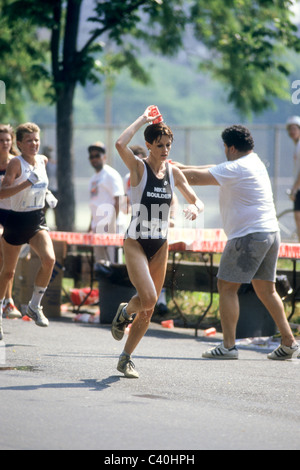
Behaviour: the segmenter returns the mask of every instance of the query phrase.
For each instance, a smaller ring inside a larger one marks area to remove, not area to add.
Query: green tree
[[[228,91],[228,98],[243,115],[249,115],[253,112],[258,113],[272,106],[275,98],[290,99],[289,86],[287,78],[291,72],[291,65],[286,58],[286,50],[300,51],[300,40],[297,33],[299,28],[292,22],[291,7],[293,2],[289,0],[230,0],[223,2],[211,0],[208,8],[202,0],[197,0],[191,11],[194,18],[195,35],[207,48],[211,53],[210,58],[201,60],[200,68],[208,70],[220,81],[224,83]]]
[[[173,56],[184,47],[185,32],[187,28],[192,29],[196,39],[205,45],[210,57],[198,57],[201,67],[212,72],[227,85],[229,98],[242,113],[261,111],[271,104],[274,97],[282,97],[286,77],[290,71],[282,58],[287,47],[299,51],[297,32],[292,22],[289,8],[292,2],[288,0],[196,0],[95,0],[93,14],[87,21],[93,26],[84,45],[78,46],[80,15],[84,7],[84,0],[7,0],[2,16],[9,27],[8,32],[15,31],[20,22],[29,33],[33,27],[47,29],[50,33],[48,48],[51,57],[48,63],[45,59],[44,43],[36,42],[32,62],[29,58],[23,65],[26,71],[37,70],[34,82],[41,81],[47,93],[56,104],[58,177],[60,197],[60,206],[58,214],[58,229],[72,231],[75,218],[75,207],[73,181],[73,111],[74,95],[77,84],[98,83],[114,71],[127,67],[134,78],[147,82],[147,76],[137,60],[142,53],[139,48],[145,44],[158,53]],[[15,44],[11,43],[13,57]]]
[[[38,101],[44,98],[47,94],[47,88],[44,79],[48,77],[47,72],[45,75],[43,63],[47,60],[48,43],[38,38],[36,25],[32,24],[27,20],[25,25],[24,19],[16,17],[12,25],[4,14],[3,9],[8,2],[4,0],[0,0],[0,79],[5,85],[6,92],[4,105],[0,107],[0,119],[3,123],[10,119],[14,122],[19,122],[24,119],[24,101],[29,98]]]

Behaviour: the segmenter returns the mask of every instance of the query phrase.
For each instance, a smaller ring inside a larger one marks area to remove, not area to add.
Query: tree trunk
[[[74,231],[75,227],[75,204],[74,183],[73,179],[74,175],[73,131],[73,105],[75,85],[69,84],[61,87],[57,95],[58,97],[56,107],[56,115],[57,163],[57,173],[59,201],[57,208],[57,229],[60,231]]]

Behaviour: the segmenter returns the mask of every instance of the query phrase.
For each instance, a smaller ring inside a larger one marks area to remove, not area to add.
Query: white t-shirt
[[[274,232],[279,230],[273,198],[273,194],[271,184],[268,173],[265,166],[256,153],[252,153],[233,161],[229,161],[208,169],[220,185],[220,210],[223,222],[224,231],[229,239],[245,236],[250,233],[261,232]]]
[[[115,217],[115,209],[114,211],[115,202],[114,198],[124,195],[123,181],[119,173],[109,165],[105,164],[100,172],[94,174],[89,183],[90,203],[90,207],[92,215],[92,223],[91,227],[92,231],[101,233],[102,231],[101,226],[106,226],[116,222]]]

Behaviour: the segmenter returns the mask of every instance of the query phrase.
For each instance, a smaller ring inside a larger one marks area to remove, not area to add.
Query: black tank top
[[[164,177],[161,179],[157,178],[148,164],[144,160],[146,173],[147,172],[145,185],[141,196],[140,203],[132,203],[132,218],[126,236],[136,239],[159,239],[166,240],[168,231],[169,215],[173,194],[173,189],[170,181],[169,170],[169,163],[166,163],[166,169]]]

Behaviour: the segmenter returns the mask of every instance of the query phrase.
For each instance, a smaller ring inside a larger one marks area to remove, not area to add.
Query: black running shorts
[[[43,210],[35,210],[37,211],[25,212],[20,212],[10,211],[9,215],[8,215],[4,229],[3,236],[6,242],[12,245],[22,245],[29,242],[32,237],[41,230],[49,230],[46,224],[45,215]]]
[[[4,227],[6,223],[7,218],[10,212],[10,210],[4,209],[0,209],[0,225],[2,225]]]

